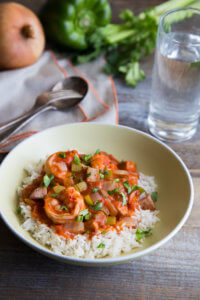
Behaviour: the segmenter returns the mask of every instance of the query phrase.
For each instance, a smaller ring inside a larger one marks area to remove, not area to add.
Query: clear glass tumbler
[[[171,142],[182,141],[189,139],[194,135],[197,129],[199,117],[200,89],[200,10],[189,8],[177,9],[167,12],[160,19],[157,37],[157,42],[153,74],[152,93],[149,110],[148,123],[150,132],[157,137],[162,140]]]

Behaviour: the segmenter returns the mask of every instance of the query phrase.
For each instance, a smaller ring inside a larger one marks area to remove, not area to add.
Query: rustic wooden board
[[[195,299],[200,299],[200,129],[194,138],[184,143],[170,145],[180,155],[191,171],[195,188],[195,200],[191,215],[186,223],[177,235],[162,247],[151,254],[130,263],[117,266],[100,268],[76,267],[57,262],[45,257],[26,246],[13,235],[0,220],[0,299],[108,299]],[[125,125],[148,132],[146,121],[150,96],[151,80],[151,74],[153,62],[153,54],[143,61],[142,65],[148,77],[134,89],[126,87],[122,81],[115,80],[119,102],[120,124]],[[145,8],[163,2],[159,0],[112,0],[111,4],[114,11],[113,19],[116,21],[119,12],[128,7],[132,9],[137,13]],[[45,0],[24,0],[19,2],[25,4],[37,12]]]

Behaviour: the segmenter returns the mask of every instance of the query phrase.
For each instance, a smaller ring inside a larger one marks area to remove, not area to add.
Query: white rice
[[[137,229],[127,228],[126,227],[120,232],[114,231],[110,231],[103,235],[100,233],[96,235],[91,239],[87,239],[87,235],[77,234],[74,239],[67,239],[55,233],[54,230],[36,220],[32,217],[30,205],[20,201],[22,228],[27,231],[30,232],[34,239],[54,252],[62,255],[81,258],[92,258],[115,257],[123,253],[129,252],[132,248],[141,247],[143,240],[137,241],[136,232]],[[141,209],[136,212],[136,216],[133,218],[137,218],[138,222],[138,227],[142,230],[147,230],[154,227],[154,224],[160,219],[157,217],[158,211],[143,210]],[[28,176],[24,178],[22,185],[18,190],[19,196],[20,198],[22,189],[29,184],[36,178],[39,176],[44,161],[40,161],[37,165],[29,165],[26,169]],[[147,176],[141,173],[138,185],[144,188],[149,194],[156,190],[157,185],[155,184],[154,177]],[[105,244],[105,248],[97,248],[100,243]]]

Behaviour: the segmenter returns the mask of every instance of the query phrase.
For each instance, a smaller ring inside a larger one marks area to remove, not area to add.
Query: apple
[[[12,2],[8,2],[6,3],[0,3],[0,69],[13,69],[27,66],[32,64],[36,62],[41,55],[44,49],[45,43],[45,38],[43,28],[37,16],[30,10],[24,6],[20,4]]]

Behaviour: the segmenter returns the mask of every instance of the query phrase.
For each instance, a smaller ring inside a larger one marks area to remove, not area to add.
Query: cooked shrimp
[[[56,179],[62,182],[63,182],[64,178],[65,178],[68,171],[68,167],[63,158],[59,157],[59,153],[55,153],[49,157],[46,162],[44,168],[47,175],[53,174]]]
[[[76,191],[74,187],[69,187],[60,192],[58,198],[51,197],[51,195],[50,191],[46,197],[45,196],[44,203],[45,201],[44,209],[48,217],[56,224],[63,224],[67,222],[68,220],[72,220],[76,218],[80,212],[81,211],[85,209],[85,205],[84,200],[81,194],[77,191]],[[63,205],[67,208],[66,209],[62,209]]]
[[[108,155],[101,153],[100,154],[96,154],[92,157],[91,162],[91,167],[97,169],[104,170],[105,168],[113,170],[113,169],[117,169],[117,162],[111,160]]]

